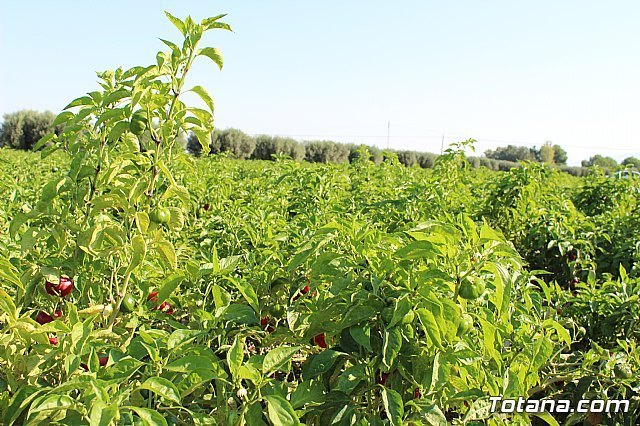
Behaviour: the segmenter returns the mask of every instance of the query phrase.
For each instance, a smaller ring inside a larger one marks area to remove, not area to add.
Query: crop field
[[[406,168],[390,153],[381,164],[373,164],[365,147],[353,164],[335,165],[297,162],[280,155],[272,161],[242,161],[205,153],[212,128],[213,100],[201,85],[191,89],[209,109],[189,107],[180,101],[186,74],[197,55],[222,66],[221,54],[214,48],[195,48],[204,31],[226,28],[218,16],[198,23],[169,16],[186,41],[169,45],[155,65],[101,73],[100,90],[75,99],[55,121],[65,129],[42,139],[37,153],[0,149],[0,397],[0,423],[26,425],[402,425],[639,424],[640,413],[640,179],[607,177],[596,171],[585,177],[574,177],[540,164],[526,163],[505,173],[470,167],[463,152],[473,141],[452,145],[430,169]],[[536,413],[492,412],[492,396],[506,399],[627,401],[627,410],[540,410]],[[203,156],[190,156],[175,142],[180,131],[192,131],[203,143]]]

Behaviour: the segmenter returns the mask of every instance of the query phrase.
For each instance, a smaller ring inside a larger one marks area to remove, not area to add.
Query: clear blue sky
[[[96,88],[95,71],[153,63],[156,51],[164,47],[157,37],[177,39],[179,35],[163,15],[165,9],[180,17],[190,14],[197,19],[226,12],[234,33],[215,32],[206,40],[223,51],[226,66],[220,72],[206,60],[193,70],[192,83],[205,85],[217,100],[216,122],[219,128],[237,127],[251,134],[261,133],[287,135],[302,139],[329,139],[386,146],[387,122],[391,122],[391,147],[439,152],[443,132],[447,143],[472,137],[478,140],[477,151],[509,144],[540,146],[546,139],[565,147],[572,165],[598,152],[620,160],[640,153],[640,1],[474,1],[292,1],[273,0],[213,1],[121,1],[95,2],[62,0],[54,2],[4,2],[0,16],[0,114],[24,108],[58,111],[70,100]]]

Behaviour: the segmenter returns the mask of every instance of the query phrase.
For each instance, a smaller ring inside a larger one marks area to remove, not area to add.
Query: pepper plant
[[[155,64],[98,73],[100,89],[73,100],[54,121],[54,126],[63,126],[63,132],[46,136],[38,142],[36,149],[43,147],[42,158],[59,150],[68,156],[69,170],[64,176],[56,176],[44,185],[35,206],[15,215],[10,224],[10,236],[19,236],[21,243],[20,257],[10,259],[6,272],[14,285],[15,294],[2,293],[3,309],[8,315],[10,332],[2,337],[17,342],[3,354],[11,363],[6,379],[11,389],[18,390],[4,416],[8,425],[19,419],[31,424],[47,417],[53,409],[68,408],[67,421],[83,419],[94,425],[96,419],[105,424],[120,418],[121,413],[134,412],[144,420],[159,416],[147,408],[122,405],[131,391],[124,387],[114,393],[107,393],[109,388],[75,375],[80,370],[96,371],[102,365],[116,361],[107,353],[110,347],[129,352],[127,345],[138,326],[136,319],[127,323],[122,321],[121,310],[147,306],[155,317],[174,311],[169,301],[172,294],[185,280],[181,252],[172,242],[170,236],[184,227],[184,216],[194,207],[189,192],[175,173],[175,155],[181,148],[176,142],[185,131],[198,135],[205,153],[209,148],[208,139],[213,129],[214,100],[203,86],[187,86],[189,72],[195,60],[203,56],[222,69],[223,60],[218,48],[199,46],[204,34],[214,29],[231,30],[220,15],[197,22],[190,17],[182,20],[165,13],[182,35],[181,43],[160,39],[170,50],[157,52]],[[77,405],[64,391],[71,386],[83,389],[82,383],[93,386],[94,391],[85,392],[86,406]],[[48,318],[47,312],[61,312],[60,318],[44,327],[37,327],[31,316],[36,310],[44,313],[37,318]],[[161,380],[150,376],[146,388],[171,400]],[[186,105],[182,96],[191,91],[202,100],[203,108]],[[33,351],[33,345],[49,343],[54,338],[56,347],[43,358],[42,349]],[[64,361],[51,368],[51,359],[62,354]],[[127,377],[111,377],[115,385]]]

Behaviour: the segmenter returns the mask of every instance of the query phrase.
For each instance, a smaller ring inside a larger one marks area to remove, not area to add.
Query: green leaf
[[[548,425],[553,426],[559,426],[559,424],[553,417],[550,413],[546,412],[541,412],[543,413],[531,413],[531,415],[535,416],[545,421]]]
[[[29,405],[33,400],[46,391],[46,389],[39,389],[31,385],[24,385],[26,386],[19,387],[11,399],[7,408],[4,414],[4,424],[9,425],[13,425],[14,423],[22,413]]]
[[[360,323],[373,317],[379,310],[375,306],[367,304],[358,304],[354,306],[345,314],[340,323],[339,328],[343,329],[354,325]]]
[[[389,329],[385,329],[383,337],[383,356],[382,361],[388,372],[390,370],[400,351],[402,344],[402,334],[400,328],[397,327],[393,327]]]
[[[401,426],[404,414],[404,407],[401,395],[397,392],[391,389],[383,387],[382,392],[382,398],[383,404],[391,425],[394,426]]]
[[[161,240],[156,242],[156,247],[159,252],[161,256],[169,266],[171,270],[175,270],[177,267],[177,257],[174,246],[170,241],[165,240]]]
[[[296,388],[291,394],[290,403],[294,409],[299,409],[303,407],[307,404],[318,404],[324,402],[326,398],[324,386],[321,381],[315,380],[305,380],[300,382]]]
[[[174,384],[168,380],[164,378],[160,377],[149,377],[145,382],[140,385],[138,389],[145,389],[149,390],[162,397],[175,403],[180,404],[180,395]]]
[[[171,295],[182,282],[185,278],[184,272],[179,271],[165,278],[161,284],[157,295],[158,303],[162,303],[171,296]]]
[[[116,418],[118,414],[118,408],[116,404],[106,405],[101,399],[96,399],[92,406],[90,417],[91,425],[102,426],[109,426],[113,423]]]
[[[278,347],[271,350],[265,356],[262,368],[262,373],[265,375],[269,375],[279,369],[290,361],[293,356],[300,348],[298,345],[293,347]]]
[[[251,307],[258,313],[259,311],[259,304],[257,295],[249,282],[243,280],[239,281],[231,277],[226,277],[226,279],[232,283],[238,290],[242,295]]]
[[[300,425],[299,419],[290,403],[282,397],[277,395],[269,395],[264,397],[267,403],[268,417],[273,426],[293,426]]]
[[[53,127],[54,127],[67,122],[72,118],[74,117],[74,113],[73,113],[69,111],[63,111],[56,117],[51,125]]]
[[[207,31],[213,29],[222,29],[232,31],[230,26],[223,22],[218,22],[218,20],[226,16],[226,14],[222,14],[214,17],[206,18],[201,21],[201,24],[204,30]]]
[[[167,349],[171,351],[180,347],[192,341],[204,332],[197,330],[182,329],[178,329],[173,331],[167,340]]]
[[[170,212],[170,218],[168,226],[172,231],[181,231],[184,227],[185,217],[183,213],[183,209],[178,207],[167,207]]]
[[[16,307],[12,299],[4,290],[0,289],[0,311],[2,311],[9,315],[11,318],[16,319],[17,317],[16,311]]]
[[[114,384],[122,383],[127,380],[141,368],[146,364],[130,356],[125,357],[120,359],[109,368],[107,369],[99,369],[99,380],[110,381]]]
[[[192,88],[191,91],[197,94],[205,103],[208,107],[211,113],[215,112],[214,111],[214,103],[213,99],[209,93],[204,87],[197,85]]]
[[[218,371],[219,370],[219,366],[213,362],[213,360],[205,356],[197,355],[187,355],[189,356],[182,357],[165,366],[165,370],[174,372],[185,373],[199,369],[206,369]]]
[[[94,101],[91,97],[87,96],[84,96],[77,98],[62,109],[65,110],[75,107],[80,106],[90,105],[93,105]]]
[[[146,242],[144,238],[140,235],[135,235],[131,240],[131,247],[133,251],[131,260],[127,268],[126,274],[132,273],[131,272],[141,265],[144,260],[146,253]]]
[[[243,341],[237,334],[231,347],[227,353],[227,360],[228,366],[233,378],[237,381],[239,381],[238,375],[238,371],[242,363],[244,356],[244,343]]]
[[[305,364],[305,368],[304,372],[306,377],[313,378],[330,370],[339,356],[343,355],[345,354],[329,349],[328,349],[310,357]]]
[[[192,128],[191,130],[196,136],[201,147],[203,155],[207,155],[210,153],[212,140],[211,139],[211,131],[199,128]]]
[[[113,127],[109,133],[108,137],[108,141],[113,142],[119,140],[123,133],[125,133],[129,128],[129,123],[126,121],[120,121]]]
[[[36,151],[43,147],[47,142],[51,140],[56,138],[58,136],[54,133],[50,133],[40,138],[32,148],[32,151]]]
[[[66,395],[53,394],[46,396],[40,398],[34,403],[29,411],[28,418],[31,418],[33,414],[34,414],[46,411],[56,411],[68,409],[75,409],[76,404],[74,400],[70,397]]]
[[[267,424],[263,419],[263,413],[262,408],[259,402],[255,402],[250,405],[246,411],[245,411],[243,420],[245,421],[247,426],[267,426]]]
[[[550,319],[546,320],[543,324],[545,328],[549,326],[555,330],[559,337],[567,346],[571,346],[571,338],[568,332],[564,326],[558,322]]]
[[[249,305],[233,303],[226,307],[223,315],[223,319],[227,321],[232,321],[236,323],[245,324],[249,325],[254,324],[258,322],[255,311]]]
[[[531,364],[531,370],[535,375],[539,369],[544,365],[545,365],[552,355],[554,350],[554,346],[552,341],[548,337],[544,336],[538,338],[533,345],[533,355],[530,360]]]
[[[145,426],[167,426],[167,423],[164,417],[158,412],[147,408],[130,406],[124,407],[125,408],[135,412],[140,418],[143,422]]]
[[[99,126],[104,123],[109,123],[114,121],[118,121],[124,119],[126,115],[124,108],[112,108],[114,109],[109,109],[102,113],[98,118],[94,124],[94,129],[98,129]]]
[[[360,345],[364,347],[367,351],[372,352],[373,350],[371,345],[371,341],[370,336],[371,330],[369,325],[366,324],[361,326],[354,326],[350,327],[349,332],[352,338]]]
[[[367,367],[363,364],[359,364],[348,368],[338,377],[334,390],[342,392],[348,395],[355,389],[357,385],[367,377],[366,371]]]
[[[202,368],[191,370],[177,385],[177,389],[178,389],[182,398],[192,393],[198,389],[201,389],[203,385],[211,383],[212,380],[217,379],[225,379],[227,376],[223,369],[219,369],[225,374],[220,374],[220,372]]]
[[[439,407],[435,404],[429,401],[421,400],[414,400],[407,403],[408,406],[415,407],[419,410],[419,417],[423,425],[428,426],[446,426],[449,424],[444,414]]]
[[[142,234],[146,234],[148,228],[150,224],[150,220],[149,215],[145,212],[136,212],[135,217],[136,225],[138,229]]]
[[[160,38],[160,42],[161,41],[166,45],[171,48],[172,52],[177,56],[181,55],[180,54],[180,50],[178,46],[174,43],[170,41]]]
[[[169,12],[165,11],[166,16],[176,28],[180,31],[182,35],[186,35],[186,32],[185,27],[183,21],[169,13]]]
[[[392,327],[401,322],[404,317],[411,309],[411,304],[408,299],[406,295],[395,301],[394,311],[391,322],[388,325],[388,327]]]
[[[419,308],[416,312],[421,323],[430,339],[438,348],[442,349],[442,339],[439,327],[435,317],[432,312],[425,308]]]
[[[131,96],[131,91],[127,89],[121,89],[111,93],[104,98],[102,102],[103,106],[106,106],[110,104],[118,101],[124,98]]]
[[[223,59],[219,50],[219,49],[212,47],[204,47],[206,48],[199,49],[196,56],[205,56],[209,58],[222,70],[223,64]]]

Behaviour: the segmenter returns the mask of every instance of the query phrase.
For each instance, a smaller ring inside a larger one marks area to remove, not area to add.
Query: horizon
[[[98,17],[93,6],[69,1],[37,5],[39,14],[22,3],[9,3],[0,17],[2,50],[13,66],[0,69],[0,111],[2,115],[24,109],[59,111],[70,101],[96,88],[95,71],[152,63],[157,50],[165,48],[158,38],[177,39],[177,33],[165,17],[163,9],[182,18],[189,14],[197,20],[223,12],[234,33],[217,33],[205,42],[221,49],[226,64],[221,72],[204,63],[196,64],[189,82],[207,87],[215,99],[217,128],[237,128],[251,135],[262,134],[283,136],[301,140],[326,140],[386,147],[388,122],[390,149],[439,153],[443,137],[445,145],[470,138],[477,139],[475,156],[504,145],[540,147],[548,140],[568,151],[568,165],[577,165],[597,153],[621,161],[628,156],[640,157],[640,132],[637,76],[640,69],[640,57],[631,54],[640,35],[635,18],[640,15],[640,5],[627,0],[610,4],[570,1],[558,5],[549,1],[516,5],[495,1],[477,5],[469,0],[454,4],[409,2],[390,6],[383,2],[303,4],[218,1],[215,5],[201,1],[175,3],[167,1],[127,3],[117,0]]]

